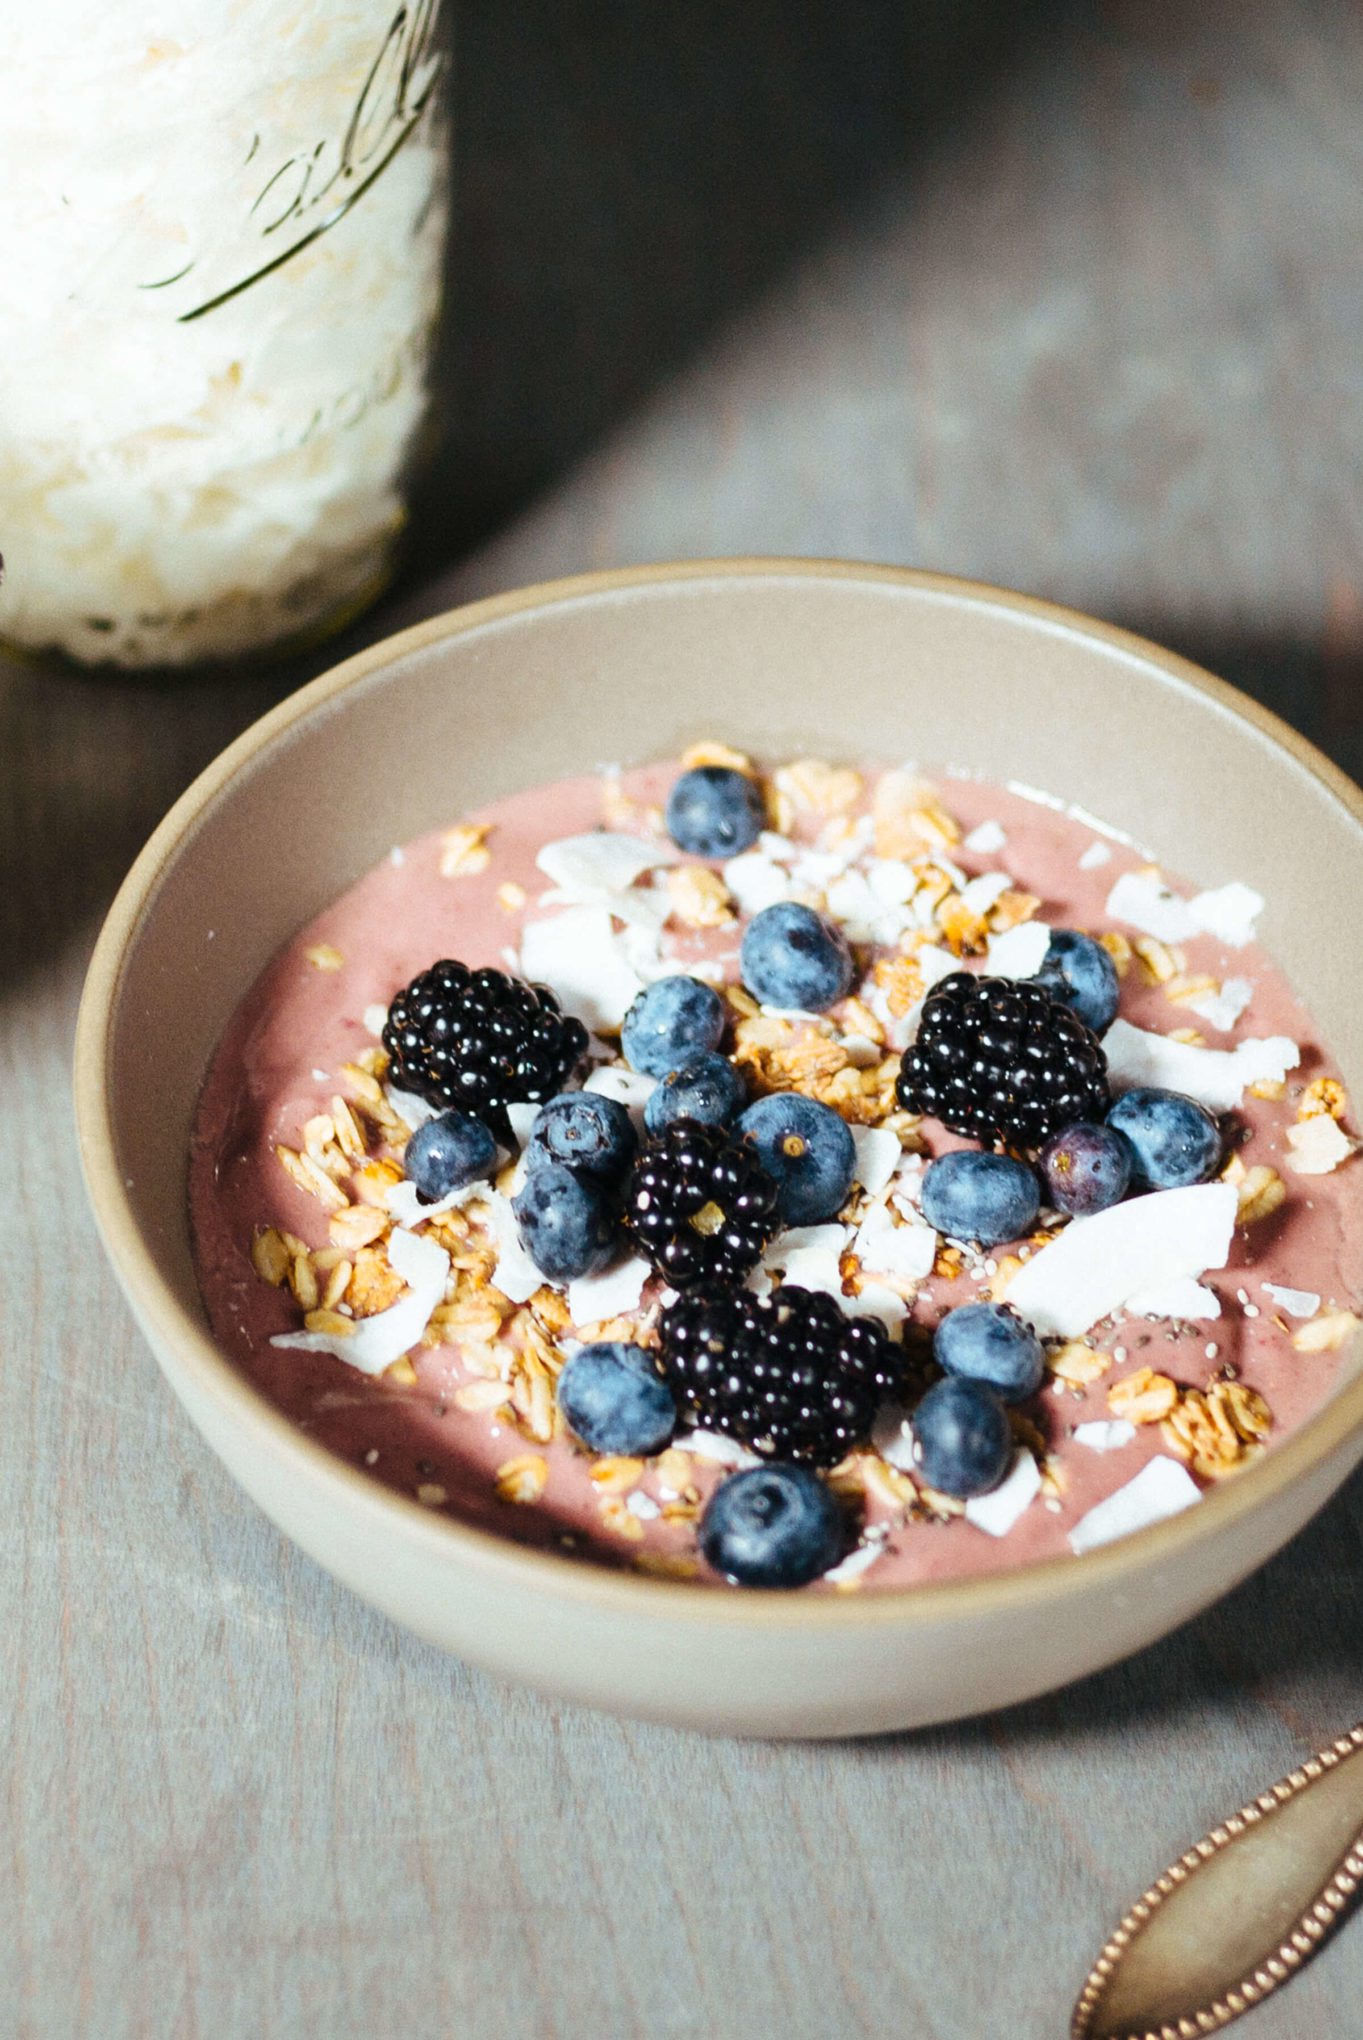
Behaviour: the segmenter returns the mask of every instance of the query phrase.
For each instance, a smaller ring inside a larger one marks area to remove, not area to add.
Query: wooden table
[[[227,1480],[172,1404],[100,1258],[79,1186],[66,1089],[72,1014],[97,920],[139,843],[187,779],[296,675],[170,692],[5,671],[0,678],[0,1056],[0,1285],[4,1836],[0,1859],[0,2032],[37,2036],[395,2036],[754,2036],[1057,2040],[1091,1956],[1128,1901],[1180,1847],[1361,1712],[1363,1488],[1356,1482],[1283,1557],[1186,1632],[1079,1688],[983,1722],[848,1747],[712,1743],[553,1707],[465,1671],[376,1618],[284,1543]],[[688,0],[675,7],[470,7],[463,45],[463,206],[450,367],[458,436],[428,517],[419,573],[368,632],[489,588],[612,561],[744,550],[860,555],[959,569],[1075,602],[1164,638],[1251,688],[1358,770],[1363,764],[1359,459],[1363,451],[1362,20],[1343,0],[1112,1],[1099,7]],[[1363,1927],[1356,1925],[1246,2029],[1262,2039],[1360,2031]]]

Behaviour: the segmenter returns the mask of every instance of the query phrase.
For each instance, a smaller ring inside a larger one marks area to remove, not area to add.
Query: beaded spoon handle
[[[1070,2040],[1196,2040],[1225,2026],[1288,1981],[1342,1921],[1363,1882],[1363,1730],[1361,1723],[1206,1836],[1170,1867],[1129,1911],[1098,1958],[1074,2009]]]

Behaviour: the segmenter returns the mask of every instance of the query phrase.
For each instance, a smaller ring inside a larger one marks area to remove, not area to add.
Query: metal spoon
[[[1361,1723],[1206,1836],[1170,1867],[1129,1911],[1098,1958],[1074,2009],[1070,2040],[1196,2040],[1223,2027],[1287,1982],[1339,1924],[1363,1882],[1363,1730]]]

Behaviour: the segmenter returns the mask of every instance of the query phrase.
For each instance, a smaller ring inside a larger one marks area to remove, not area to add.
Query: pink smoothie
[[[253,1265],[252,1240],[261,1228],[285,1229],[314,1251],[329,1247],[329,1211],[284,1172],[276,1147],[303,1148],[305,1125],[348,1088],[339,1071],[376,1048],[373,1010],[438,957],[512,969],[526,926],[559,911],[535,857],[547,844],[607,825],[657,837],[660,859],[669,849],[657,813],[678,767],[665,763],[610,781],[590,776],[524,791],[468,818],[486,829],[486,866],[442,876],[443,831],[398,849],[299,932],[248,991],[215,1055],[198,1110],[188,1180],[199,1279],[216,1336],[237,1366],[306,1433],[396,1490],[504,1535],[603,1561],[712,1578],[696,1557],[696,1513],[725,1469],[701,1456],[647,1463],[605,1496],[592,1457],[561,1431],[549,1440],[526,1434],[506,1409],[471,1409],[456,1398],[476,1380],[457,1339],[415,1347],[408,1366],[371,1378],[333,1355],[276,1348],[271,1337],[300,1329],[304,1310],[287,1284],[276,1286]],[[1268,1450],[1323,1401],[1335,1381],[1342,1349],[1298,1350],[1304,1324],[1358,1308],[1363,1257],[1363,1164],[1350,1159],[1327,1174],[1294,1174],[1285,1142],[1309,1085],[1334,1071],[1308,1014],[1262,949],[1199,934],[1179,944],[1177,980],[1248,980],[1253,996],[1232,1027],[1221,1029],[1175,1001],[1136,956],[1121,978],[1120,1018],[1161,1035],[1195,1027],[1209,1048],[1286,1035],[1301,1051],[1277,1098],[1246,1095],[1226,1122],[1242,1164],[1274,1169],[1287,1195],[1271,1215],[1237,1226],[1228,1267],[1201,1274],[1221,1303],[1219,1318],[1192,1322],[1123,1316],[1094,1327],[1087,1340],[1111,1365],[1083,1389],[1052,1378],[1024,1412],[1048,1479],[1002,1537],[919,1503],[908,1480],[855,1469],[845,1479],[857,1528],[875,1531],[876,1557],[848,1583],[866,1591],[999,1570],[1070,1552],[1070,1533],[1091,1508],[1172,1449],[1158,1422],[1142,1423],[1113,1451],[1075,1440],[1075,1427],[1109,1419],[1112,1387],[1145,1366],[1191,1390],[1228,1378],[1257,1391],[1271,1411]],[[1039,900],[1038,921],[1144,940],[1106,908],[1115,880],[1148,866],[1148,857],[1067,813],[993,785],[938,775],[937,793],[962,833],[943,853],[967,878],[994,871]],[[701,931],[671,919],[659,938],[662,961],[737,981],[741,918]],[[909,1298],[908,1332],[979,1296],[1008,1247],[954,1269],[949,1258]],[[497,1470],[525,1457],[544,1462],[543,1491],[527,1502],[498,1495]],[[909,1137],[930,1156],[961,1144],[928,1118]],[[1292,1316],[1262,1287],[1268,1282],[1318,1299],[1310,1316]],[[789,835],[812,843],[823,818],[803,813],[788,823]],[[991,822],[1003,833],[997,849],[970,849],[971,833]],[[634,1315],[657,1317],[656,1282]],[[868,974],[878,954],[860,945],[857,963]],[[872,771],[850,817],[868,810]]]

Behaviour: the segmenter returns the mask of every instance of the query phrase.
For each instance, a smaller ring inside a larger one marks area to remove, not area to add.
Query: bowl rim
[[[545,580],[455,607],[379,640],[300,687],[254,722],[196,776],[155,829],[113,899],[91,956],[77,1018],[73,1076],[76,1129],[86,1188],[103,1244],[140,1327],[154,1331],[153,1348],[173,1387],[181,1369],[198,1393],[306,1471],[327,1501],[380,1535],[386,1528],[429,1559],[466,1565],[492,1585],[545,1589],[565,1603],[594,1604],[603,1612],[844,1633],[889,1622],[929,1626],[1068,1599],[1174,1560],[1240,1520],[1327,1460],[1363,1426],[1363,1369],[1274,1449],[1183,1512],[1083,1554],[1063,1554],[995,1572],[853,1594],[793,1595],[775,1590],[718,1591],[711,1585],[584,1562],[431,1510],[377,1481],[304,1434],[237,1369],[163,1279],[135,1218],[118,1163],[108,1076],[113,1021],[129,949],[176,853],[243,767],[395,660],[524,614],[622,592],[710,580],[801,580],[857,582],[910,590],[1027,618],[1153,666],[1168,684],[1209,700],[1296,760],[1363,830],[1363,791],[1307,738],[1240,690],[1154,642],[1069,607],[988,583],[927,570],[827,558],[743,555],[637,565]]]

